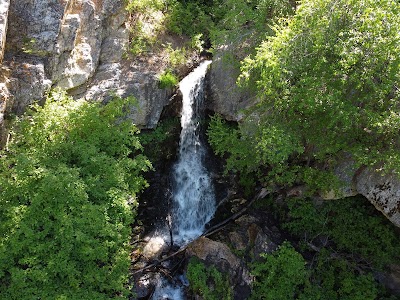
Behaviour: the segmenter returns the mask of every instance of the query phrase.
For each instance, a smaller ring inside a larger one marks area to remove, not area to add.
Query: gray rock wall
[[[0,64],[2,63],[4,54],[4,51],[6,39],[7,26],[9,6],[9,0],[0,0]]]
[[[0,114],[9,111],[20,114],[33,102],[42,100],[50,88],[61,87],[75,97],[95,101],[107,102],[111,95],[125,97],[133,95],[138,99],[138,106],[130,117],[139,127],[152,128],[157,124],[163,108],[168,102],[172,91],[158,88],[158,76],[160,68],[148,68],[146,60],[139,61],[134,57],[124,57],[130,37],[130,33],[127,25],[130,17],[125,8],[126,0],[11,0],[8,17],[8,26],[5,56],[2,66],[4,76],[0,76]],[[3,7],[8,0],[0,0],[0,7]],[[0,35],[3,26],[0,20]],[[0,117],[0,128],[3,122]],[[0,54],[4,53],[1,47]]]
[[[236,82],[240,73],[239,60],[234,57],[236,50],[234,45],[224,46],[216,50],[208,79],[209,85],[210,100],[208,104],[208,109],[220,114],[226,119],[232,121],[240,121],[243,117],[243,110],[253,105],[257,100],[255,93],[237,86]]]

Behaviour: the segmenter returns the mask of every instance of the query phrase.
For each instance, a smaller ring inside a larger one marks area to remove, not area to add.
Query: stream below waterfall
[[[179,88],[182,94],[181,131],[180,138],[178,160],[173,166],[172,175],[172,208],[170,212],[170,230],[172,243],[179,246],[183,246],[198,237],[204,232],[205,226],[212,218],[216,209],[214,188],[204,163],[206,156],[206,148],[200,137],[200,125],[204,103],[204,84],[206,72],[211,61],[204,61],[179,83]],[[175,281],[181,283],[177,285],[170,284],[166,279],[160,278],[152,298],[154,300],[168,299],[173,300],[179,300],[184,298],[181,286],[189,284],[183,275]]]

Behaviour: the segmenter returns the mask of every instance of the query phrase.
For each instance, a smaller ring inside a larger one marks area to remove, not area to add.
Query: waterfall
[[[204,98],[204,79],[206,74],[207,68],[211,61],[204,61],[191,73],[180,82],[179,87],[182,93],[183,99],[181,118],[181,125],[182,129],[180,137],[179,154],[179,158],[173,169],[173,201],[172,224],[172,233],[176,244],[181,245],[186,243],[201,235],[204,230],[205,225],[211,218],[215,211],[215,199],[213,185],[204,164],[206,153],[206,149],[200,138],[200,121]]]
[[[179,153],[178,160],[173,167],[172,172],[172,194],[171,229],[174,243],[180,246],[184,245],[201,235],[205,228],[206,223],[208,223],[214,214],[216,207],[215,202],[214,189],[207,171],[204,165],[204,161],[206,158],[206,149],[201,140],[200,133],[200,122],[202,115],[202,110],[204,99],[204,79],[206,74],[207,68],[211,61],[204,61],[186,77],[180,82],[179,87],[183,97],[182,103],[181,124],[182,130],[180,136]],[[152,300],[179,300],[184,299],[184,295],[182,285],[188,285],[187,280],[182,276],[167,280],[160,278],[153,294]]]

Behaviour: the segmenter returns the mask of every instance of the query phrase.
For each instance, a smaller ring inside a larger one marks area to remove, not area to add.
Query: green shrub
[[[369,0],[363,1],[341,0],[305,0],[300,2],[295,15],[289,20],[282,20],[275,28],[275,35],[268,38],[260,45],[255,56],[244,60],[241,77],[251,85],[256,84],[260,100],[257,106],[258,126],[267,127],[270,122],[277,126],[285,126],[288,133],[297,137],[302,143],[306,150],[304,157],[306,161],[317,161],[323,164],[340,155],[343,151],[350,152],[359,165],[379,166],[382,170],[400,172],[400,153],[395,145],[399,144],[398,132],[400,124],[399,106],[393,105],[399,98],[398,90],[400,66],[397,54],[400,50],[399,36],[397,29],[400,25],[400,5],[398,1],[388,0]]]
[[[168,44],[165,49],[168,54],[168,64],[170,68],[174,69],[185,64],[187,60],[187,52],[186,48],[179,48],[173,49],[171,45],[172,44]]]
[[[170,32],[181,35],[183,34],[191,37],[197,34],[202,33],[208,33],[210,28],[214,24],[210,16],[205,12],[205,8],[200,3],[188,1],[183,3],[178,1],[177,0],[174,4],[170,5],[169,12],[166,19],[166,27]]]
[[[378,285],[373,278],[372,273],[366,272],[361,272],[357,271],[353,264],[345,259],[336,256],[327,250],[323,249],[315,258],[316,265],[311,274],[310,281],[305,287],[299,298],[301,300],[317,299],[326,300],[369,300],[382,299],[378,289]]]
[[[190,288],[193,292],[198,294],[203,297],[204,300],[229,300],[233,299],[232,292],[231,288],[230,288],[228,279],[224,276],[213,266],[207,268],[198,258],[194,257],[190,259],[187,269],[187,277],[190,284]]]
[[[150,10],[160,10],[164,9],[167,1],[159,0],[125,0],[126,4],[126,10],[130,12],[140,12],[145,13],[149,11]]]
[[[154,163],[169,159],[175,155],[176,150],[174,146],[173,148],[166,146],[174,143],[174,137],[179,136],[180,126],[180,122],[179,118],[172,118],[159,122],[154,130],[142,130],[139,136],[141,144],[143,145],[144,153],[150,160]]]
[[[285,242],[273,253],[269,255],[264,255],[264,261],[253,263],[251,272],[255,277],[252,292],[250,299],[262,299],[285,300],[289,299],[308,300],[364,300],[372,300],[380,298],[378,287],[371,273],[359,273],[348,261],[334,256],[327,250],[323,249],[315,259],[316,265],[314,269],[308,269],[305,261],[301,254],[296,251],[288,242]]]
[[[132,104],[132,99],[115,99],[105,106],[80,100],[75,101],[64,94],[54,92],[48,98],[44,108],[36,105],[15,124],[8,150],[1,152],[0,163],[0,299],[103,299],[126,298],[127,291],[126,287],[130,260],[129,255],[130,225],[134,219],[137,202],[136,195],[147,184],[140,174],[150,168],[150,163],[140,152],[141,146],[136,135],[137,129],[129,120],[124,120],[124,116]]]
[[[320,236],[325,236],[334,243],[334,246],[339,250],[372,263],[377,267],[383,267],[384,265],[399,259],[400,247],[400,240],[394,230],[392,225],[363,197],[356,197],[332,201],[328,201],[320,206],[315,206],[311,200],[305,199],[293,199],[288,202],[289,208],[289,221],[284,225],[290,232],[311,242],[316,238]]]
[[[159,80],[159,86],[161,89],[172,88],[176,86],[179,82],[178,78],[169,70],[166,71],[160,75]]]
[[[252,273],[257,280],[254,282],[252,294],[250,299],[268,299],[281,300],[294,299],[308,279],[308,272],[305,266],[306,263],[303,257],[287,242],[286,242],[281,245],[277,251],[270,255],[264,255],[264,261],[255,263],[252,266]]]

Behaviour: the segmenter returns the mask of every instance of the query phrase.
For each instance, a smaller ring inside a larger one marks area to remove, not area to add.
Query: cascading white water
[[[206,74],[207,68],[211,61],[204,61],[197,68],[180,82],[179,87],[182,93],[183,99],[183,104],[181,116],[181,125],[182,129],[180,137],[179,155],[177,163],[173,166],[172,177],[174,183],[172,189],[173,210],[172,213],[172,234],[174,243],[181,246],[186,244],[203,233],[205,225],[211,219],[215,212],[216,207],[215,202],[214,190],[211,180],[203,163],[205,158],[206,152],[205,148],[200,139],[200,114],[204,99],[204,79]],[[174,283],[160,279],[151,300],[179,300],[183,299],[184,295],[181,285],[176,283],[186,281],[181,278]]]
[[[186,243],[201,235],[204,230],[205,225],[212,217],[216,209],[214,191],[210,178],[204,165],[204,161],[206,152],[205,148],[201,141],[199,133],[200,121],[200,114],[204,99],[204,79],[206,74],[207,68],[211,61],[204,61],[191,73],[180,82],[179,87],[182,93],[183,99],[183,103],[181,117],[181,123],[182,129],[180,137],[179,159],[173,169],[173,178],[174,182],[173,189],[173,210],[172,231],[175,243],[181,245]]]

